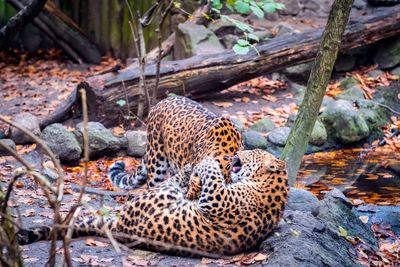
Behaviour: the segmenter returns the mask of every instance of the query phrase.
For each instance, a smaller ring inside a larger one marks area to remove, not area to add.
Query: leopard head
[[[286,178],[285,163],[284,161],[278,159],[271,154],[267,152],[260,149],[251,150],[239,151],[231,158],[231,177],[234,182],[241,181],[250,180],[254,182],[265,182],[266,179],[270,179],[271,174],[276,174],[279,176],[281,175]]]

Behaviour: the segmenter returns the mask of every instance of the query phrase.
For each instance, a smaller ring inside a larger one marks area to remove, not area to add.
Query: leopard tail
[[[115,161],[109,168],[108,173],[108,177],[112,184],[117,186],[122,189],[128,190],[137,188],[146,183],[146,172],[143,164],[138,167],[135,172],[130,174],[125,172],[125,166],[124,162],[120,161]]]

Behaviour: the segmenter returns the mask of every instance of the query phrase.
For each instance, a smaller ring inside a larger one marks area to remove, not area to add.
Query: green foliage
[[[285,8],[284,4],[277,3],[273,0],[228,0],[224,1],[218,0],[211,0],[213,10],[219,11],[225,7],[232,11],[245,15],[250,15],[248,14],[253,13],[259,18],[263,18],[265,13],[273,13],[277,11],[277,10],[281,10]]]
[[[253,34],[254,30],[251,26],[241,21],[232,18],[226,15],[222,15],[221,11],[224,7],[228,9],[233,12],[236,12],[243,15],[248,15],[252,13],[256,15],[260,19],[264,18],[265,13],[273,13],[277,11],[285,8],[284,4],[277,3],[273,0],[228,0],[224,1],[220,0],[212,0],[212,9],[215,13],[220,14],[221,20],[229,22],[239,29],[244,33],[246,40],[242,39],[239,39],[232,49],[236,54],[243,55],[247,54],[252,47],[258,53],[257,49],[255,48],[255,44],[259,42],[259,37]]]
[[[121,99],[117,101],[116,100],[116,104],[121,107],[124,107],[126,105],[126,101],[122,99]]]

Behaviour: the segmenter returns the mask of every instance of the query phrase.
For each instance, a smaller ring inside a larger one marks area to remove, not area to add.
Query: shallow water
[[[318,196],[322,196],[325,192],[333,188],[338,188],[347,196],[352,199],[360,199],[370,204],[383,205],[400,205],[400,151],[386,150],[381,150],[377,151],[362,149],[350,149],[330,152],[317,153],[312,155],[305,156],[302,166],[297,179],[297,187],[302,187],[312,192]]]

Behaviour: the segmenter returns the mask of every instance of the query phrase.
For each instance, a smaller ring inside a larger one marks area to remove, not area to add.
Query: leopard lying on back
[[[73,237],[88,236],[88,235],[105,236],[106,229],[110,230],[118,241],[124,243],[128,246],[150,249],[156,251],[188,255],[188,248],[192,255],[202,255],[202,252],[229,255],[238,253],[254,247],[264,240],[279,222],[287,200],[288,185],[284,162],[264,151],[256,149],[251,151],[238,151],[229,163],[234,167],[232,174],[237,182],[226,185],[220,165],[214,158],[207,157],[194,167],[192,175],[199,176],[203,185],[200,198],[195,201],[186,199],[180,186],[172,179],[139,194],[133,194],[132,199],[124,205],[121,213],[114,218],[102,219],[97,218],[84,220],[75,224]],[[50,240],[50,227],[42,227],[31,230],[21,230],[18,234],[19,244],[26,244],[41,240]]]
[[[183,171],[184,167],[188,165],[194,166],[206,157],[210,156],[217,160],[227,183],[231,183],[229,158],[242,147],[242,138],[240,133],[229,119],[217,116],[196,102],[184,97],[177,96],[166,98],[153,107],[149,113],[147,125],[147,142],[145,154],[139,168],[132,175],[124,172],[125,164],[120,161],[115,163],[110,167],[108,176],[112,183],[124,189],[133,189],[145,183],[152,187],[160,183],[165,179],[168,169],[172,171],[172,175]],[[201,188],[200,180],[194,176],[189,188],[187,183],[181,187],[187,189],[186,197],[190,199],[198,198]]]

